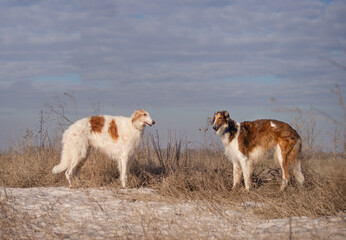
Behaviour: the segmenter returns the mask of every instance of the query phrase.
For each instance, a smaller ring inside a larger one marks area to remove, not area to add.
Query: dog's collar
[[[231,129],[230,123],[229,125],[228,123],[228,127],[223,134],[224,134],[228,133]]]

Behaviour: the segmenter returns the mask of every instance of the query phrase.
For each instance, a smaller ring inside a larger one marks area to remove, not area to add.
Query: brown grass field
[[[263,219],[273,219],[297,217],[304,217],[314,218],[334,216],[340,213],[344,214],[346,209],[346,159],[340,154],[333,154],[319,153],[301,155],[303,172],[306,179],[304,187],[300,189],[293,179],[285,192],[279,192],[281,176],[277,163],[271,158],[265,159],[256,165],[253,177],[253,187],[250,192],[240,189],[232,190],[232,164],[224,157],[222,148],[218,144],[214,144],[196,149],[191,149],[181,139],[175,140],[171,139],[165,147],[160,146],[158,136],[145,136],[129,175],[128,188],[147,188],[154,189],[163,202],[188,201],[204,202],[226,206],[234,206],[247,202],[262,203],[263,207],[252,209],[252,213],[257,217]],[[60,154],[60,144],[42,147],[37,147],[25,141],[0,154],[0,184],[2,188],[68,187],[64,174],[53,175],[50,170],[59,162]],[[82,170],[81,178],[83,183],[83,187],[96,189],[103,187],[110,189],[121,189],[118,177],[117,165],[102,154],[93,150]],[[19,235],[23,225],[35,221],[22,211],[12,209],[5,198],[0,196],[1,239],[13,239],[19,236],[30,239],[34,239],[35,235]],[[45,237],[59,239],[64,238],[53,234],[51,228],[47,227],[43,231],[47,231]],[[153,235],[139,237],[146,239],[161,239],[160,232]],[[173,232],[165,236],[166,240],[180,238]],[[318,240],[324,238],[323,236],[317,236]]]

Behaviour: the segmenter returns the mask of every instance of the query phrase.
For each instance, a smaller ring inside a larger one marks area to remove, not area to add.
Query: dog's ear
[[[230,122],[231,121],[229,113],[226,111],[224,111],[224,115],[227,122]]]
[[[221,112],[218,112],[214,113],[211,124],[212,126],[215,121],[215,116],[219,114]]]

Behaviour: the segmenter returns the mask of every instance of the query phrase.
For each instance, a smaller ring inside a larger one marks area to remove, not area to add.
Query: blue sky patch
[[[50,76],[46,76],[34,77],[30,79],[31,81],[36,82],[54,83],[65,84],[80,84],[81,82],[81,80],[80,75],[73,73],[69,73],[71,74],[62,75]]]
[[[249,83],[268,84],[274,84],[283,83],[283,81],[279,78],[271,74],[267,74],[267,75],[258,76],[244,77],[239,77],[227,78],[223,79],[223,81],[230,82],[236,82],[241,83],[241,82],[245,83]]]

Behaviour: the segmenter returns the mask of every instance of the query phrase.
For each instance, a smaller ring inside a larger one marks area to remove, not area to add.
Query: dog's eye
[[[144,112],[143,116],[147,116],[146,112],[145,114]]]

